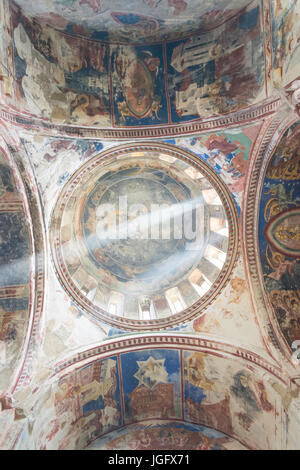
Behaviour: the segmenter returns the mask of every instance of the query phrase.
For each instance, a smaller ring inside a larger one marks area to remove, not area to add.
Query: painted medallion
[[[300,208],[295,208],[293,209],[289,209],[279,214],[269,222],[265,230],[265,235],[269,243],[280,253],[296,258],[300,258]]]

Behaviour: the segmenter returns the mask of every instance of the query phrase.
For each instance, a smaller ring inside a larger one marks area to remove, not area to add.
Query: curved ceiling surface
[[[162,450],[188,450],[248,450],[247,448],[234,439],[218,431],[203,426],[177,421],[158,421],[152,420],[125,427],[119,430],[109,433],[105,436],[94,441],[87,448],[87,450],[147,450],[151,449]]]
[[[229,195],[213,172],[189,154],[170,146],[150,145],[131,146],[108,152],[93,159],[78,170],[64,188],[54,209],[51,230],[51,241],[56,269],[62,283],[73,299],[94,317],[119,326],[135,328],[157,328],[184,321],[208,303],[228,277],[236,244],[235,209]]]
[[[279,449],[299,447],[299,348],[292,353],[300,338],[300,228],[299,153],[300,122],[295,122],[299,107],[300,1],[294,0],[62,0],[1,0],[0,5],[0,101],[1,132],[11,155],[0,152],[0,265],[0,382],[0,447],[48,449],[118,448],[228,448]],[[239,254],[239,232],[246,247]],[[49,240],[49,250],[43,247],[44,238]],[[119,139],[133,143],[117,146]],[[53,262],[54,270],[44,268]]]
[[[260,255],[265,286],[282,333],[288,345],[292,348],[299,338],[300,330],[300,320],[299,316],[300,306],[300,188],[299,180],[300,170],[300,152],[299,148],[300,128],[299,120],[285,132],[275,152],[267,166],[262,188],[260,207],[259,229]]]
[[[95,448],[120,449],[127,445],[127,449],[143,449],[148,441],[149,449],[192,449],[198,446],[198,450],[206,448],[229,448],[240,449],[243,445],[251,449],[274,449],[283,437],[276,431],[282,419],[279,412],[276,388],[280,387],[277,379],[267,373],[265,368],[261,368],[242,359],[233,358],[227,353],[211,354],[202,352],[185,344],[186,349],[177,348],[170,337],[169,348],[150,342],[149,349],[132,350],[122,353],[117,348],[104,358],[76,364],[76,369],[66,369],[55,379],[50,390],[42,397],[38,409],[33,411],[37,416],[31,432],[28,436],[36,449],[83,449],[94,441]],[[160,434],[160,444],[156,443]]]
[[[259,0],[255,0],[235,16],[223,19],[223,23],[188,36],[177,33],[169,41],[165,41],[159,31],[154,32],[155,43],[142,31],[141,36],[144,42],[130,40],[136,27],[126,23],[126,33],[124,38],[88,38],[68,30],[64,31],[57,29],[58,19],[53,27],[4,5],[2,22],[3,62],[1,69],[5,77],[5,88],[2,99],[11,112],[19,112],[42,125],[51,126],[88,126],[104,131],[110,129],[109,136],[128,137],[139,136],[139,127],[144,129],[143,138],[179,133],[172,125],[180,125],[182,133],[195,131],[200,122],[233,113],[234,122],[247,121],[251,116],[242,112],[254,105],[259,116],[269,111],[264,100],[269,97],[266,79],[269,72],[266,67],[262,8]],[[145,21],[145,29],[154,24],[149,20]],[[225,123],[220,121],[212,121],[217,127]],[[75,127],[74,132],[85,132]],[[203,2],[197,2],[199,7],[203,8]],[[75,7],[75,2],[65,2]],[[81,9],[88,7],[82,2]],[[157,8],[164,6],[163,0]],[[129,13],[132,22],[134,14]]]
[[[145,42],[167,39],[177,39],[198,30],[206,31],[214,28],[236,14],[251,2],[247,0],[198,0],[145,0],[133,0],[125,2],[121,0],[42,0],[31,2],[24,0],[16,0],[15,3],[21,7],[24,14],[28,15],[61,30],[98,39],[104,39],[128,42],[132,41]]]
[[[28,221],[25,206],[24,196],[21,192],[19,183],[15,176],[14,170],[4,149],[0,146],[0,264],[1,268],[0,273],[0,373],[1,377],[0,394],[10,383],[16,366],[20,358],[29,321],[31,297],[30,285],[31,281],[31,270],[32,248]]]

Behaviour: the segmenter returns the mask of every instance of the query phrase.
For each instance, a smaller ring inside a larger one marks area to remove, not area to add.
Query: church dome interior
[[[0,13],[0,450],[300,450],[300,0],[145,0],[1,0]]]

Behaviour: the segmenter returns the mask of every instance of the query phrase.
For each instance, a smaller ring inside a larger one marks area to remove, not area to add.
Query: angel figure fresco
[[[258,412],[264,411],[262,410],[269,412],[273,410],[273,406],[268,400],[268,399],[265,387],[262,381],[253,382],[248,372],[242,370],[235,374],[233,378],[233,384],[231,387],[231,391],[239,403],[245,411],[237,413],[240,423],[244,428],[248,430]]]
[[[294,198],[293,195],[295,189],[294,187],[288,192],[282,183],[275,184],[277,185],[272,185],[269,190],[264,193],[266,194],[270,194],[273,196],[267,203],[265,207],[264,214],[265,220],[268,221],[274,216],[278,214],[285,209],[289,208],[289,205],[297,205],[299,198]]]
[[[275,311],[276,316],[281,329],[286,339],[291,346],[292,342],[300,339],[300,320],[299,316],[300,306],[300,290],[285,290],[275,289],[270,292],[270,299]]]
[[[213,390],[213,382],[206,377],[205,364],[204,358],[205,356],[204,354],[195,352],[190,356],[185,359],[185,368],[186,380],[196,387],[202,388],[206,390]]]
[[[296,266],[297,260],[290,260],[286,259],[285,255],[272,250],[269,244],[266,249],[266,258],[270,267],[272,270],[271,272],[264,275],[279,282],[281,278],[287,271],[292,278],[294,275],[294,270]]]

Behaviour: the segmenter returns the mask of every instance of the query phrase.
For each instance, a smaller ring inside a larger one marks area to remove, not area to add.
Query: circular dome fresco
[[[236,258],[238,243],[237,219],[235,205],[227,188],[206,164],[189,152],[170,145],[144,143],[116,147],[100,154],[83,165],[69,180],[59,196],[51,217],[50,239],[55,269],[62,285],[75,302],[94,319],[127,330],[156,330],[180,324],[200,314],[225,285]]]

